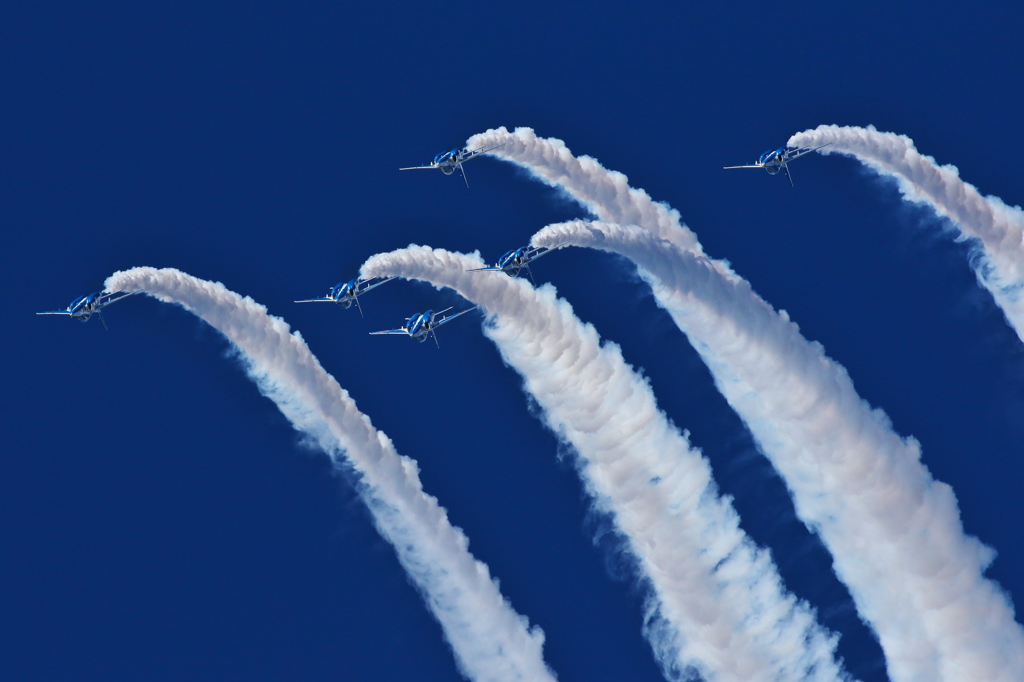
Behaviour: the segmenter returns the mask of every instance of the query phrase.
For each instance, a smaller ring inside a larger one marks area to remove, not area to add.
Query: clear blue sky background
[[[365,314],[290,302],[323,293],[374,253],[417,243],[497,257],[548,223],[585,213],[508,165],[484,158],[469,165],[470,188],[439,173],[399,173],[489,127],[528,125],[629,176],[632,184],[679,209],[711,255],[724,258],[850,372],[862,396],[889,414],[898,432],[920,439],[928,468],[957,492],[966,529],[1000,551],[989,573],[1021,604],[1024,599],[1024,547],[1020,541],[1024,356],[1019,342],[968,268],[965,249],[928,212],[903,205],[895,189],[846,158],[810,156],[794,164],[795,187],[757,171],[722,171],[821,123],[867,125],[910,135],[922,152],[958,166],[964,179],[1014,205],[1022,202],[1023,11],[1007,4],[872,3],[853,9],[803,2],[654,9],[611,3],[480,3],[176,2],[8,3],[0,11],[0,227],[3,231],[3,452],[0,468],[0,677],[9,680],[447,680],[459,677],[440,632],[346,481],[257,393],[219,335],[180,309],[136,296],[109,309],[109,328],[32,315],[99,288],[112,271],[139,265],[176,267],[252,297],[299,329],[321,361],[403,453],[419,461],[426,490],[439,498],[518,610],[546,631],[546,658],[562,680],[660,680],[641,633],[641,596],[604,519],[592,515],[567,454],[537,420],[514,375],[471,317],[443,329],[440,348],[365,333],[395,326],[415,311],[460,303],[456,295],[409,283],[391,283],[364,299]],[[880,649],[831,571],[829,556],[795,519],[785,489],[713,386],[703,365],[624,261],[594,252],[566,251],[541,260],[534,268],[648,376],[664,410],[709,457],[722,490],[734,497],[748,533],[772,550],[790,590],[817,606],[851,672],[863,680],[886,680]]]

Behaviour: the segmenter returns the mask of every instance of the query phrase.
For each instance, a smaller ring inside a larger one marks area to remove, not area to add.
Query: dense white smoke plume
[[[859,398],[845,369],[826,357],[821,346],[804,339],[785,313],[777,313],[741,279],[723,275],[707,257],[697,256],[638,227],[576,221],[546,227],[533,237],[535,246],[567,243],[618,253],[633,261],[653,290],[658,303],[668,311],[710,368],[719,389],[747,424],[763,450],[789,486],[799,517],[820,535],[833,556],[836,573],[849,587],[861,615],[876,629],[885,652],[890,676],[896,681],[1019,680],[1024,668],[1024,633],[1014,619],[1013,609],[999,587],[981,575],[994,554],[974,538],[964,534],[955,497],[949,485],[935,481],[921,461],[918,442],[898,437],[886,416]]]
[[[806,341],[784,313],[776,313],[722,261],[706,259],[693,232],[679,221],[679,213],[653,201],[645,192],[628,187],[625,177],[584,156],[575,160],[562,141],[537,137],[531,129],[519,128],[513,134],[502,128],[472,136],[470,146],[505,144],[490,154],[520,165],[552,186],[558,186],[603,220],[633,225],[677,248],[660,270],[651,263],[642,264],[660,304],[667,308],[708,364],[719,387],[789,486],[802,521],[823,538],[833,555],[838,576],[849,586],[861,614],[879,635],[890,676],[897,681],[1018,680],[1024,667],[1024,632],[1014,620],[1012,607],[997,586],[981,576],[993,553],[963,533],[955,497],[948,485],[934,481],[921,462],[917,442],[897,436],[884,413],[872,409],[857,395],[846,372],[826,357],[820,345]],[[695,305],[694,296],[709,290],[719,293],[705,305]],[[835,491],[850,488],[867,496],[848,499]],[[702,265],[698,268],[683,267],[684,256]],[[655,272],[676,283],[672,287],[656,280]],[[790,141],[810,145],[816,140],[798,137]],[[833,528],[849,529],[849,536],[828,532]],[[854,507],[854,500],[864,500],[865,508]],[[680,279],[686,271],[695,279]]]
[[[965,237],[973,238],[981,246],[973,264],[980,283],[990,291],[1019,337],[1024,341],[1024,211],[1019,207],[1010,207],[995,196],[983,197],[976,188],[960,179],[957,168],[950,165],[939,166],[934,159],[918,152],[912,140],[906,136],[880,132],[871,126],[866,128],[824,125],[796,134],[789,139],[789,145],[814,146],[829,143],[820,153],[838,153],[852,156],[885,177],[893,178],[907,201],[928,205],[940,216],[950,219]]]
[[[738,516],[728,501],[719,495],[707,461],[659,409],[649,385],[625,362],[617,345],[601,342],[593,327],[579,322],[568,303],[558,298],[552,286],[535,289],[526,281],[491,272],[466,272],[485,265],[479,258],[418,245],[372,257],[362,266],[362,277],[394,275],[452,288],[486,310],[491,319],[485,333],[496,343],[506,362],[523,376],[526,390],[537,400],[551,429],[576,449],[580,474],[600,510],[608,514],[624,537],[649,590],[646,634],[667,677],[686,680],[697,670],[708,681],[831,680],[846,678],[834,660],[835,639],[820,628],[808,606],[786,593],[768,552],[755,546],[740,528]]]
[[[223,285],[200,280],[173,269],[138,268],[115,273],[106,282],[107,291],[143,291],[159,299],[181,305],[224,334],[235,347],[248,372],[263,394],[272,399],[297,429],[314,439],[327,454],[357,472],[360,491],[380,532],[394,547],[401,563],[442,626],[462,673],[472,680],[522,682],[555,680],[542,658],[543,633],[518,614],[501,595],[486,566],[472,557],[464,533],[452,526],[436,499],[423,492],[415,461],[398,455],[391,441],[360,412],[347,392],[324,370],[297,333],[292,333],[284,320],[268,315],[265,307],[226,289]]]
[[[678,211],[663,203],[655,202],[644,190],[630,187],[624,174],[604,168],[597,160],[587,156],[574,156],[563,141],[553,138],[541,138],[530,128],[521,127],[510,133],[503,127],[472,136],[466,143],[469,148],[501,146],[488,153],[499,158],[518,164],[549,185],[563,189],[570,196],[603,220],[625,225],[632,224],[641,225],[655,234],[695,253],[703,253],[695,234],[683,225]]]

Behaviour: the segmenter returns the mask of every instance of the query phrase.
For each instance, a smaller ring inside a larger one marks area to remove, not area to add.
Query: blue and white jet
[[[112,303],[139,292],[122,292],[96,292],[77,298],[71,302],[65,310],[39,312],[38,315],[65,315],[82,322],[88,321],[93,314],[97,315],[106,330],[107,327],[101,310]]]
[[[485,153],[504,145],[504,143],[487,148],[479,148],[475,150],[461,149],[454,149],[450,151],[439,153],[429,165],[425,166],[400,168],[399,170],[430,169],[439,169],[446,175],[451,175],[457,168],[462,175],[468,189],[468,183],[463,166],[465,162]]]
[[[540,247],[524,246],[507,252],[500,257],[494,266],[467,270],[471,272],[490,271],[498,271],[503,272],[512,277],[518,276],[521,270],[525,270],[531,281],[535,284],[529,265],[533,261],[558,249],[569,242],[564,242],[553,247]]]
[[[396,277],[385,277],[387,278],[354,279],[347,282],[342,282],[333,286],[325,297],[293,301],[297,303],[314,302],[331,302],[347,309],[354,303],[363,317],[363,312],[359,303],[358,297],[363,294],[395,278]],[[373,281],[378,279],[382,281]]]
[[[748,165],[727,167],[723,169],[752,168],[762,168],[772,175],[777,174],[781,171],[787,175],[793,187],[793,181],[788,167],[788,163],[804,155],[817,150],[832,143],[827,144],[812,148],[806,147],[801,148],[789,147],[783,147],[763,153],[753,165]]]
[[[444,313],[452,309],[451,307],[438,312],[428,310],[422,313],[406,318],[406,322],[401,328],[374,332],[370,332],[371,335],[390,335],[399,334],[409,336],[421,342],[425,341],[428,336],[432,336],[439,348],[439,343],[436,336],[436,329],[441,326],[477,308],[477,305],[452,315],[439,317]]]

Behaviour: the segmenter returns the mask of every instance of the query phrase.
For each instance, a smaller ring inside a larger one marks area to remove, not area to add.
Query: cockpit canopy
[[[73,300],[69,306],[69,310],[73,312],[90,307],[96,300],[99,296],[98,292],[82,296]]]
[[[767,151],[760,156],[758,162],[759,164],[763,165],[774,160],[778,157],[784,156],[785,148],[779,148],[777,149]]]
[[[453,150],[440,153],[434,159],[434,164],[439,165],[450,160],[454,160],[457,156],[459,151],[458,149],[453,149]]]

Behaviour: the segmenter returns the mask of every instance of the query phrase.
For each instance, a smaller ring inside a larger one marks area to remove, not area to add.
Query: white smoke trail
[[[883,176],[895,179],[901,192],[907,201],[929,205],[939,216],[950,219],[965,237],[973,238],[980,247],[980,257],[972,259],[979,282],[990,291],[1019,337],[1024,341],[1024,211],[1019,207],[1010,207],[995,196],[983,197],[976,188],[960,179],[957,168],[951,165],[939,166],[933,158],[920,154],[911,139],[902,135],[880,132],[870,125],[866,128],[823,125],[815,129],[795,134],[789,140],[790,145],[811,146],[832,143],[819,151],[824,154],[837,153],[852,156]]]
[[[487,153],[521,166],[545,183],[562,189],[591,212],[607,222],[641,225],[658,236],[696,253],[703,253],[695,234],[683,225],[678,211],[662,203],[655,202],[644,190],[630,187],[624,174],[604,168],[597,160],[587,156],[574,156],[563,141],[553,138],[539,138],[531,128],[519,127],[512,134],[502,127],[472,136],[467,142],[467,147],[473,148],[501,146]]]
[[[915,575],[942,564],[935,555],[950,556],[956,552],[944,546],[915,554],[889,544],[893,557],[885,558],[872,549],[874,525],[854,526],[850,534],[861,541],[830,545],[840,577],[851,588],[862,614],[877,631],[887,656],[890,675],[897,680],[1012,679],[1024,666],[1021,627],[1013,621],[1012,608],[996,586],[980,577],[992,554],[972,539],[964,538],[952,489],[935,481],[920,463],[917,442],[898,438],[883,413],[870,410],[854,391],[846,372],[826,359],[819,346],[801,338],[784,313],[775,314],[724,262],[703,258],[703,268],[682,289],[698,291],[714,279],[734,310],[731,323],[713,309],[680,307],[672,315],[707,361],[719,386],[792,490],[803,521],[817,531],[838,521],[825,512],[825,502],[842,511],[840,522],[851,523],[847,501],[831,496],[846,474],[843,464],[857,462],[857,485],[888,491],[887,513],[897,518],[879,520],[883,532],[892,532],[909,522],[910,509],[934,510],[934,527],[919,525],[921,531],[965,549],[969,567],[964,574],[939,576],[930,586],[947,585],[950,591],[921,592],[922,600],[908,605],[899,591],[887,591],[891,575],[872,569],[877,563]],[[469,146],[504,144],[492,154],[521,165],[550,184],[559,186],[603,220],[632,223],[699,259],[704,256],[693,232],[681,224],[677,212],[655,202],[644,192],[627,187],[624,177],[585,157],[576,162],[562,141],[539,138],[530,129],[520,128],[511,134],[502,128],[471,137]],[[799,388],[804,376],[817,379],[812,391],[791,395],[779,387]],[[977,602],[948,604],[949,595],[967,594]],[[667,292],[652,282],[661,304],[671,309]],[[893,603],[915,608],[915,613],[900,613]],[[960,590],[959,581],[973,582],[977,589]],[[968,624],[953,612],[978,618]],[[864,458],[849,458],[851,450],[863,451]],[[885,456],[876,450],[883,442],[890,447]],[[715,323],[735,333],[715,333]],[[775,374],[764,373],[764,367],[779,367]],[[787,375],[802,365],[805,374]],[[746,325],[748,334],[735,336]]]
[[[738,516],[727,499],[718,494],[708,462],[658,409],[649,384],[626,364],[616,344],[602,344],[593,326],[582,324],[550,285],[536,290],[525,281],[496,273],[473,273],[466,270],[485,266],[479,258],[416,246],[372,257],[362,266],[362,277],[394,275],[452,288],[487,311],[493,323],[485,329],[508,363],[524,377],[525,388],[541,405],[550,428],[576,449],[581,476],[599,508],[609,514],[625,537],[650,591],[645,633],[667,677],[686,680],[697,670],[706,680],[833,680],[846,678],[833,659],[836,640],[819,626],[807,605],[786,593],[768,552],[755,546],[740,528]]]
[[[442,626],[462,673],[472,680],[532,682],[555,679],[542,660],[543,633],[518,614],[501,595],[486,566],[471,556],[465,534],[451,525],[443,508],[423,491],[415,461],[398,455],[387,436],[375,429],[344,389],[325,371],[297,333],[292,333],[284,320],[268,315],[265,307],[226,289],[222,284],[203,281],[173,269],[138,268],[115,273],[106,282],[107,291],[143,291],[159,299],[181,305],[221,332],[235,346],[248,372],[263,394],[272,399],[297,429],[313,438],[330,457],[351,467],[359,476],[361,493],[381,534],[394,546],[400,562]]]
[[[820,535],[833,556],[836,573],[850,589],[860,614],[876,629],[885,652],[890,676],[896,681],[1019,680],[1024,672],[1024,632],[1014,620],[1013,608],[999,587],[981,575],[995,553],[964,534],[955,497],[949,485],[935,481],[921,461],[918,442],[898,437],[886,416],[859,398],[846,371],[827,357],[819,344],[806,341],[784,313],[777,313],[742,280],[722,274],[713,262],[656,237],[641,228],[577,221],[545,227],[531,241],[538,246],[567,242],[622,254],[638,265],[660,305],[667,310],[709,366],[720,391],[746,423],[762,448],[789,486],[799,518]]]

